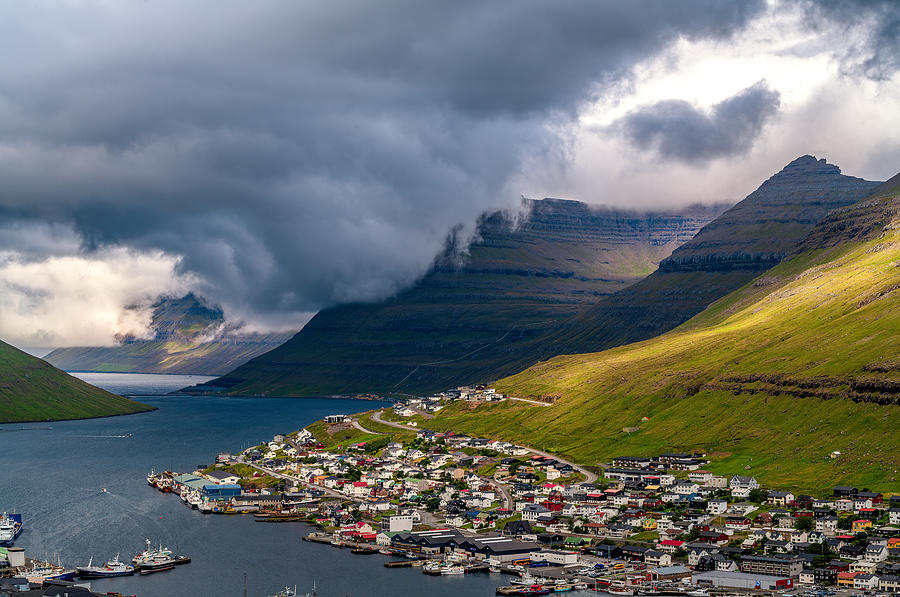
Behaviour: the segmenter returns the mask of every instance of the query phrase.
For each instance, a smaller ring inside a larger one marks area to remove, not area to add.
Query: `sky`
[[[378,300],[410,285],[425,272],[453,229],[470,236],[478,215],[489,209],[519,209],[522,197],[562,197],[632,209],[670,208],[696,202],[738,201],[794,158],[809,153],[837,164],[848,174],[881,181],[900,171],[900,14],[893,0],[709,0],[551,1],[299,0],[238,1],[40,0],[0,2],[0,126],[0,339],[22,347],[109,345],[124,333],[146,338],[153,301],[194,290],[251,331],[299,329],[318,309],[343,302]]]

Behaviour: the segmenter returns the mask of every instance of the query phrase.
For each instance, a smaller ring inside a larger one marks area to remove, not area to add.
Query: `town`
[[[438,399],[400,402],[392,409],[360,415],[337,414],[234,455],[219,454],[214,465],[189,473],[155,473],[147,480],[164,492],[177,493],[186,504],[205,512],[221,514],[253,513],[260,522],[304,521],[320,527],[305,539],[352,549],[355,553],[392,555],[387,567],[420,566],[426,574],[463,574],[469,572],[504,572],[518,577],[497,594],[526,595],[590,588],[616,594],[704,595],[713,592],[804,592],[808,594],[887,594],[900,592],[900,495],[886,496],[870,488],[835,486],[829,496],[817,496],[767,489],[751,476],[719,476],[703,469],[710,462],[703,453],[663,453],[650,458],[625,455],[610,459],[597,473],[552,455],[506,442],[431,430],[397,422],[413,413],[424,414],[443,407]],[[506,399],[480,388],[481,399]],[[467,400],[466,391],[442,399]]]

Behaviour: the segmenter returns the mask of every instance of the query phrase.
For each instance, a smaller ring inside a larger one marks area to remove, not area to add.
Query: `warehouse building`
[[[784,590],[794,588],[793,578],[749,573],[721,571],[708,571],[710,572],[694,573],[691,578],[694,585],[702,587],[716,587],[749,590],[759,589],[764,590]]]
[[[741,570],[746,573],[798,578],[803,568],[803,563],[800,557],[780,554],[767,556],[747,555],[742,557]]]

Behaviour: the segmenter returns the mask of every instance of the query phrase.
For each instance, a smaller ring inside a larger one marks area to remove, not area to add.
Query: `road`
[[[373,431],[366,428],[362,426],[356,418],[353,418],[351,422],[352,422],[353,427],[365,433],[369,434],[378,435],[382,435],[382,433]]]
[[[261,472],[270,476],[288,481],[292,483],[298,483],[307,485],[322,491],[327,495],[344,500],[351,499],[345,495],[332,489],[309,483],[304,483],[296,477],[281,473],[254,463],[244,461],[244,453],[240,453],[237,458],[237,462],[241,463],[256,469]]]
[[[573,467],[573,469],[583,475],[586,483],[592,483],[596,481],[598,476],[587,469],[553,454],[532,448],[527,446],[523,446],[531,452],[537,455],[548,457]],[[405,430],[418,431],[418,429],[402,424],[384,420],[381,416],[383,411],[376,411],[372,416],[372,420],[389,426]]]

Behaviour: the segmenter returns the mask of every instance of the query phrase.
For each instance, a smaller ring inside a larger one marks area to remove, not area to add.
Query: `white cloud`
[[[900,74],[879,81],[849,74],[841,55],[835,53],[847,31],[837,26],[807,29],[802,11],[773,1],[772,10],[752,23],[736,40],[680,40],[666,52],[634,65],[628,78],[584,106],[577,121],[558,128],[563,150],[553,162],[535,160],[527,164],[512,187],[531,196],[550,195],[637,208],[654,206],[741,199],[771,175],[799,155],[812,154],[839,165],[846,174],[877,180],[891,177],[900,169],[900,144],[895,133],[900,127]],[[613,125],[634,110],[668,100],[684,100],[702,113],[761,80],[781,97],[779,113],[768,121],[759,136],[741,154],[686,164],[676,159],[666,159],[651,149],[633,147]]]
[[[161,295],[180,295],[197,283],[195,276],[178,274],[179,258],[157,251],[138,252],[122,248],[108,248],[89,255],[50,256],[37,260],[27,260],[21,253],[10,251],[0,253],[0,337],[14,345],[30,347],[53,347],[82,345],[101,346],[114,344],[117,336],[128,334],[146,338],[150,333],[150,304]]]

